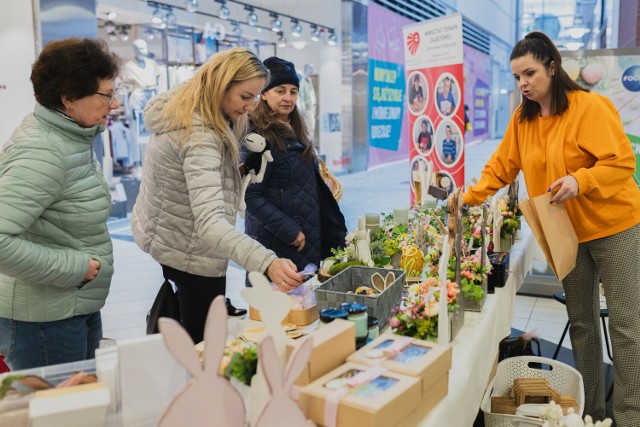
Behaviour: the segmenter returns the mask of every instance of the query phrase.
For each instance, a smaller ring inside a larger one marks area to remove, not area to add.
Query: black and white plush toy
[[[246,209],[246,204],[244,199],[246,190],[250,183],[259,183],[263,180],[267,162],[272,162],[273,158],[270,149],[270,145],[261,135],[254,133],[249,133],[244,140],[245,147],[251,152],[241,167],[241,172],[243,176],[243,182],[241,194],[240,216],[244,218],[244,212]]]

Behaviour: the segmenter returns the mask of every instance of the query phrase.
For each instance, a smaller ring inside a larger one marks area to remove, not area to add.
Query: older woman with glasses
[[[111,207],[110,193],[93,152],[93,139],[106,129],[107,117],[119,104],[116,95],[115,79],[118,69],[118,59],[102,41],[75,38],[56,41],[46,46],[33,65],[31,78],[37,103],[33,112],[27,115],[0,152],[0,302],[0,351],[11,370],[16,370],[93,358],[102,335],[100,310],[106,300],[113,272],[113,250],[106,223]]]

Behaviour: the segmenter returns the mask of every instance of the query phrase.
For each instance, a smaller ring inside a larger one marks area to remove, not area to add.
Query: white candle
[[[393,215],[394,221],[397,225],[398,224],[408,225],[409,221],[408,220],[408,209],[406,208],[397,208],[393,210]]]

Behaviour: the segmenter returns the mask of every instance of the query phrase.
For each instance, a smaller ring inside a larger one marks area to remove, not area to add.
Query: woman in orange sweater
[[[571,325],[570,333],[576,368],[583,374],[585,393],[585,413],[597,420],[605,418],[605,390],[599,322],[599,281],[603,283],[608,303],[611,337],[614,356],[614,417],[619,427],[637,425],[640,415],[640,220],[640,192],[633,179],[636,161],[630,142],[625,133],[616,109],[606,97],[590,92],[573,82],[562,68],[560,54],[550,39],[541,32],[532,32],[516,44],[511,54],[512,73],[523,96],[522,103],[512,116],[503,140],[485,167],[480,180],[463,195],[464,202],[475,206],[515,179],[522,169],[530,198],[552,191],[551,203],[564,203],[579,240],[576,268],[563,280],[568,314]]]

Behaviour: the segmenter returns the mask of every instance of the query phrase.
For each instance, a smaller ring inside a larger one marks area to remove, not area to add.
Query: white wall
[[[4,2],[4,9],[0,15],[0,56],[2,63],[0,67],[0,145],[3,145],[27,113],[33,111],[35,101],[30,80],[31,66],[35,59],[35,45],[32,2],[28,0]]]

